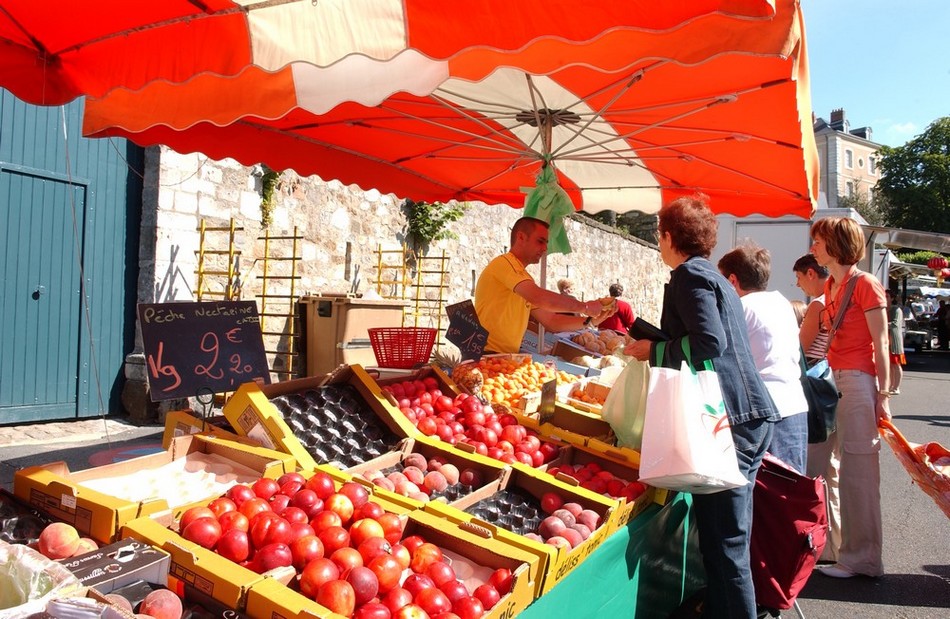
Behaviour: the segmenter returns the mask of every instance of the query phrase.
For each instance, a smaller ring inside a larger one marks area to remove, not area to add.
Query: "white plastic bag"
[[[658,367],[651,369],[644,424],[640,466],[640,481],[656,487],[699,494],[707,494],[747,485],[748,481],[739,470],[729,422],[725,410],[718,378],[708,361],[706,369],[696,372],[685,361],[679,370]],[[689,359],[688,346],[683,345]]]
[[[641,446],[650,374],[649,363],[636,360],[630,360],[613,382],[611,389],[602,407],[601,414],[603,419],[608,422],[616,435],[618,444],[639,451]]]

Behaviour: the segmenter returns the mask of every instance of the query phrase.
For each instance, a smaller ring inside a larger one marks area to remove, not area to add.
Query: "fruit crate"
[[[615,517],[611,523],[612,527],[611,533],[623,527],[656,500],[657,489],[645,484],[641,493],[633,499],[610,495],[605,485],[603,489],[574,469],[582,466],[592,471],[604,471],[613,477],[625,481],[624,486],[639,481],[639,470],[623,461],[614,460],[588,450],[581,446],[573,446],[563,452],[557,465],[548,468],[546,472],[560,481],[573,486],[579,486],[602,495],[607,500],[616,502]],[[573,470],[565,470],[566,465]]]
[[[297,577],[293,567],[279,568],[260,574],[182,537],[177,530],[179,516],[165,510],[124,523],[121,529],[121,539],[132,538],[154,546],[168,553],[171,557],[166,586],[176,592],[184,592],[187,600],[190,589],[238,612],[248,612],[248,595],[253,586],[269,581],[280,584],[282,592],[289,594],[291,590],[286,585]],[[372,492],[369,500],[377,503],[387,512],[398,514],[404,523],[411,509],[390,502]],[[310,601],[309,609],[314,611],[313,617],[340,617],[315,602]],[[338,491],[345,481],[334,480],[334,485]],[[314,472],[302,472],[308,479]],[[267,616],[247,613],[251,616]]]
[[[165,417],[165,423],[162,441],[163,449],[167,449],[174,438],[186,435],[202,433],[220,437],[229,440],[254,446],[260,446],[259,442],[248,437],[239,435],[233,432],[225,417],[219,415],[211,418],[202,418],[192,410],[169,411]]]
[[[482,527],[495,538],[537,555],[540,559],[542,577],[538,579],[536,595],[540,596],[550,590],[603,542],[616,528],[617,502],[583,488],[569,484],[521,464],[515,464],[497,486],[492,485],[470,495],[457,505],[448,505],[438,502],[427,503],[424,511],[456,523]],[[572,547],[556,546],[525,536],[536,531],[545,517],[541,509],[541,498],[551,492],[562,498],[564,503],[576,503],[584,509],[595,512],[600,522],[587,537]]]
[[[485,580],[485,573],[501,567],[512,571],[512,587],[493,608],[481,615],[481,619],[509,619],[520,613],[535,599],[536,579],[539,575],[539,558],[535,554],[527,552],[490,536],[483,530],[473,531],[423,512],[413,512],[408,515],[403,537],[418,535],[426,541],[439,546],[445,556],[453,560],[453,565],[475,565],[472,575],[465,580],[469,592]],[[273,579],[264,579],[252,585],[247,594],[247,613],[253,617],[288,618],[295,617],[342,617],[337,614],[327,614],[328,610],[309,598]],[[411,572],[407,571],[401,576],[403,581]]]
[[[438,365],[432,364],[421,368],[405,376],[392,377],[384,379],[376,379],[376,382],[393,406],[398,408],[398,401],[386,388],[398,383],[401,383],[407,380],[414,381],[428,381],[435,380],[437,387],[441,390],[443,394],[453,398],[463,391]]]
[[[391,452],[371,461],[358,465],[347,470],[354,478],[363,478],[368,484],[378,484],[364,475],[372,471],[378,471],[386,476],[394,472],[402,472],[407,458],[413,455],[420,458],[426,467],[433,458],[439,458],[454,467],[457,480],[443,489],[434,489],[427,499],[397,495],[401,499],[418,508],[422,508],[428,500],[436,500],[454,504],[503,476],[507,467],[498,461],[488,457],[462,451],[438,440],[427,437],[421,437],[416,439],[406,439],[398,452]],[[478,478],[474,483],[468,484],[462,482],[466,470],[470,471]],[[389,492],[397,492],[384,485],[383,489]]]
[[[567,405],[578,410],[594,414],[600,417],[602,413],[603,403],[610,392],[610,387],[590,379],[586,379],[579,382],[567,395]],[[577,397],[578,392],[580,392],[589,399],[593,399],[594,403]]]
[[[179,488],[205,488],[215,496],[236,482],[235,475],[222,469],[240,470],[248,477],[277,477],[296,468],[296,463],[292,456],[265,448],[245,445],[206,435],[190,435],[175,438],[167,451],[103,466],[72,472],[64,461],[19,469],[14,476],[14,495],[51,518],[73,525],[80,533],[102,543],[111,543],[124,523],[144,515],[170,510],[181,511],[200,499],[199,492],[190,496],[169,494]],[[161,489],[159,476],[165,478],[176,471],[184,481],[172,488]],[[141,486],[140,478],[129,477],[135,474],[144,475],[163,493],[154,493]],[[126,486],[142,498],[123,498],[119,479],[128,480]],[[208,475],[194,469],[202,462],[210,462]]]
[[[314,377],[261,386],[256,383],[243,384],[224,406],[223,413],[237,432],[255,439],[265,446],[292,454],[302,470],[313,470],[319,463],[332,463],[343,469],[369,460],[396,449],[402,439],[417,432],[408,419],[389,403],[375,382],[363,368],[355,365],[343,367],[325,377]]]
[[[0,488],[0,541],[11,544],[35,545],[43,529],[53,521],[49,516],[23,501],[5,489]]]

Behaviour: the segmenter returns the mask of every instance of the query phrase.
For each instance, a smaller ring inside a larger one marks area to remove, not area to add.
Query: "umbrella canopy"
[[[0,84],[28,103],[57,106],[81,95],[101,96],[118,85],[136,89],[156,80],[181,82],[205,72],[231,77],[249,66],[278,71],[293,61],[305,61],[321,67],[356,59],[388,60],[411,48],[431,58],[447,59],[460,50],[475,47],[500,51],[530,52],[533,43],[553,37],[567,41],[586,41],[609,29],[635,28],[662,31],[699,16],[771,17],[774,11],[770,0],[698,0],[658,3],[653,0],[602,2],[598,0],[510,0],[447,4],[439,0],[89,0],[0,0]]]
[[[155,82],[139,90],[119,89],[87,104],[84,132],[90,137],[123,136],[143,145],[164,143],[181,152],[201,151],[214,158],[232,157],[246,164],[259,163],[427,201],[472,200],[520,207],[542,166],[554,165],[560,183],[578,209],[655,212],[669,199],[698,192],[706,193],[714,210],[740,216],[752,213],[811,216],[817,198],[817,156],[813,136],[802,16],[795,0],[776,0],[775,15],[766,20],[712,14],[690,19],[664,31],[615,29],[582,43],[558,39],[534,40],[531,53],[468,47],[441,61],[411,50],[384,62],[361,57],[345,71],[298,61],[275,73],[251,66],[234,76],[200,75],[183,84]]]

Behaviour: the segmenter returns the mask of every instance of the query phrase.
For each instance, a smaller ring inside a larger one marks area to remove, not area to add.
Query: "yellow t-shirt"
[[[526,300],[514,292],[514,287],[523,281],[533,279],[519,260],[510,252],[494,258],[481,273],[476,284],[474,304],[479,321],[489,334],[486,349],[500,353],[518,353],[528,323],[531,306]]]

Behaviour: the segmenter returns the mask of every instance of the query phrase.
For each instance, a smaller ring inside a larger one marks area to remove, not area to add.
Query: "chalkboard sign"
[[[152,401],[195,396],[199,389],[206,388],[216,393],[235,390],[239,385],[259,379],[266,384],[271,380],[264,350],[257,307],[255,301],[223,301],[150,304],[138,304],[138,310],[146,358],[146,368]]]
[[[467,300],[462,302],[446,306],[446,312],[449,318],[449,324],[446,331],[446,339],[456,345],[459,349],[463,360],[470,360],[480,358],[487,343],[488,331],[480,324],[472,300]]]

